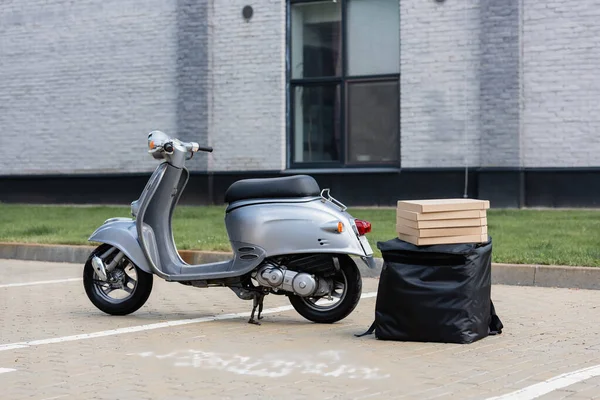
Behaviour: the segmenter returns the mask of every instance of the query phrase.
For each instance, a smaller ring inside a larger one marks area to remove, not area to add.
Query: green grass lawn
[[[488,210],[488,230],[494,241],[493,262],[594,266],[600,266],[600,210],[495,210]],[[109,217],[130,217],[129,207],[96,206],[92,207],[40,206],[0,204],[0,242],[19,242],[53,244],[88,244],[87,237]],[[179,206],[174,217],[175,240],[179,249],[190,249],[230,251],[223,221],[225,207],[216,206],[206,207],[193,207]],[[352,208],[348,211],[354,216],[372,222],[374,231],[367,236],[378,257],[377,242],[395,238],[395,209]]]

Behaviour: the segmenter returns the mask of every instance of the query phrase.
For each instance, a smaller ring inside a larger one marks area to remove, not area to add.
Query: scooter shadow
[[[139,311],[133,314],[122,316],[116,316],[107,314],[97,310],[84,310],[78,309],[67,312],[71,317],[88,320],[92,319],[96,320],[101,319],[105,322],[113,321],[118,322],[132,322],[138,325],[200,319],[209,319],[216,318],[213,320],[203,321],[203,323],[220,324],[227,325],[244,323],[250,326],[257,326],[248,322],[250,316],[237,316],[225,319],[219,319],[220,316],[229,314],[225,311],[221,312],[217,314],[209,312],[171,312],[167,313],[159,311]],[[291,327],[313,325],[318,325],[310,321],[306,320],[299,316],[289,315],[266,315],[259,321],[261,325],[267,325],[281,327]]]

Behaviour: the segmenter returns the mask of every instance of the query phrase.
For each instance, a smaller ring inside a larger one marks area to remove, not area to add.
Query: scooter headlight
[[[148,136],[148,151],[154,158],[158,159],[162,159],[163,155],[161,151],[166,143],[169,143],[171,139],[164,133],[160,131],[151,131]]]
[[[154,151],[160,147],[161,147],[166,143],[170,141],[170,140],[169,136],[164,133],[160,131],[153,131],[149,133],[148,138],[148,147],[150,152]]]

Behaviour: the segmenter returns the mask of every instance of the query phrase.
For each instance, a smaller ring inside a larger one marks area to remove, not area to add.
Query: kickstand
[[[263,308],[263,303],[265,295],[265,294],[261,292],[258,292],[254,294],[253,301],[253,307],[250,319],[248,323],[252,324],[261,325],[258,321],[254,319],[256,309],[257,309],[258,306],[258,317],[257,315],[258,320],[262,319],[263,317],[261,315]]]

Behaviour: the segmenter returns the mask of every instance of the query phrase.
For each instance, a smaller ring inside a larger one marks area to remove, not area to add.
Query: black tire
[[[112,246],[103,244],[94,250],[88,259],[84,267],[83,274],[83,282],[86,293],[91,302],[100,310],[111,315],[127,315],[133,313],[143,306],[149,297],[153,286],[153,275],[143,271],[130,260],[128,260],[135,269],[137,277],[137,283],[130,296],[118,302],[111,302],[102,297],[96,288],[97,286],[94,280],[95,272],[91,263],[93,256],[105,253]]]
[[[305,298],[294,295],[288,295],[291,304],[299,314],[308,320],[318,323],[335,323],[345,318],[355,309],[359,302],[362,291],[362,280],[358,268],[352,259],[347,256],[339,256],[340,266],[340,272],[335,276],[339,279],[340,273],[344,275],[346,281],[345,296],[335,306],[335,308],[320,310],[313,308]]]

